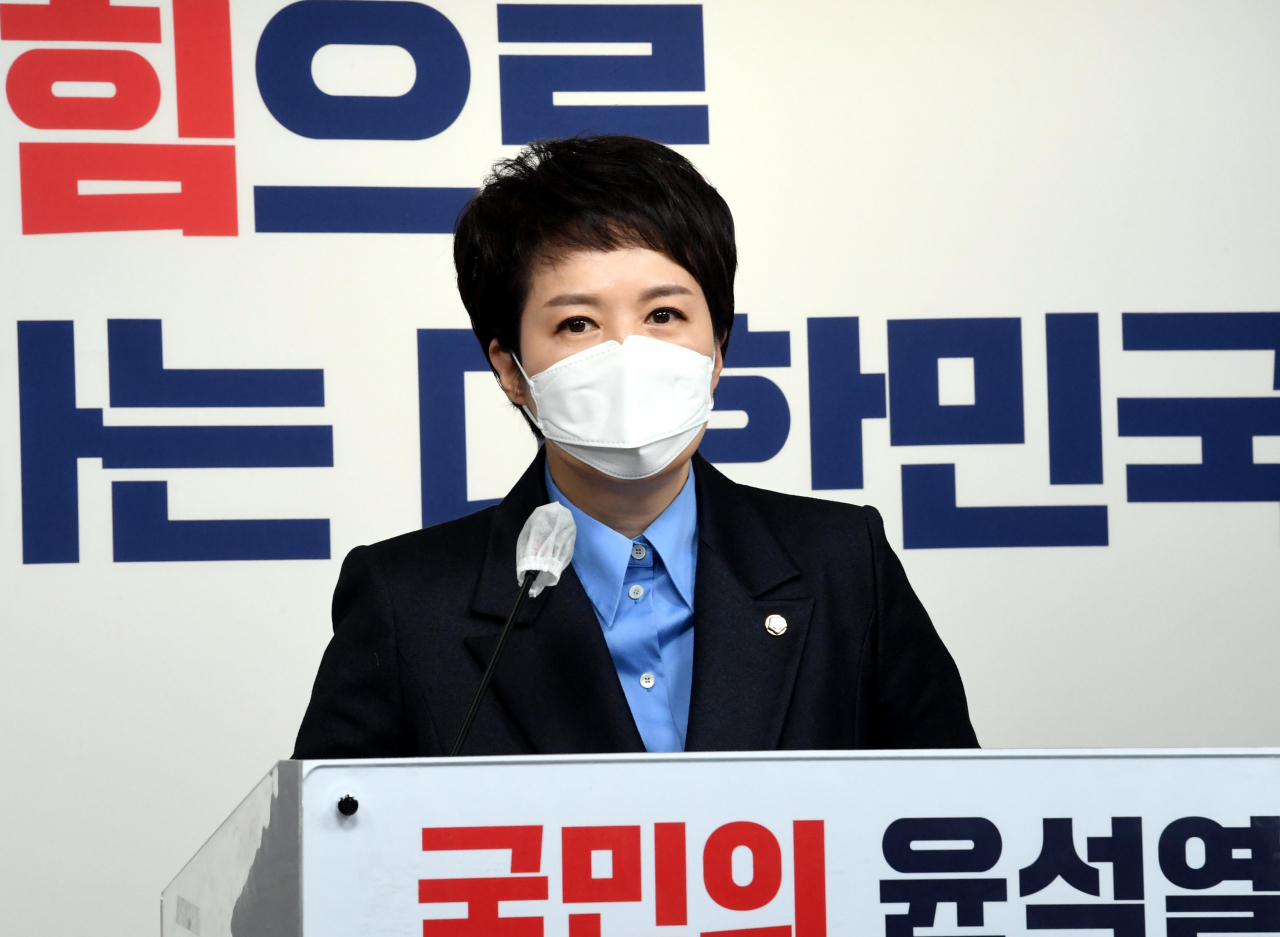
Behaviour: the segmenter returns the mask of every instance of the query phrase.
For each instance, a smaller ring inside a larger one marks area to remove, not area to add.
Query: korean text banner
[[[708,937],[812,937],[1103,932],[1115,936],[1277,933],[1280,917],[1280,817],[1270,814],[1278,777],[1276,751],[808,753],[556,757],[279,763],[162,892],[162,937],[221,937],[268,932],[286,937],[398,934],[428,937],[593,937],[692,932]]]
[[[693,160],[734,209],[740,253],[736,326],[703,453],[738,482],[874,506],[964,677],[978,736],[986,747],[1269,745],[1278,743],[1280,627],[1280,175],[1280,9],[1270,2],[925,2],[487,3],[480,0],[55,0],[0,3],[0,430],[0,698],[5,791],[13,798],[0,874],[7,933],[134,935],[154,927],[154,894],[267,764],[288,754],[327,636],[329,595],[348,549],[478,509],[501,498],[535,452],[534,441],[496,387],[453,287],[450,232],[456,212],[493,164],[531,139],[592,131],[635,133],[668,143]]]

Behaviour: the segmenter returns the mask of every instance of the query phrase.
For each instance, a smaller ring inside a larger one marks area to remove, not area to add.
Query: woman
[[[350,552],[333,598],[334,637],[325,654],[295,748],[298,758],[418,756],[447,753],[519,589],[514,571],[516,537],[532,509],[553,499],[572,511],[578,530],[574,559],[558,586],[525,603],[468,740],[464,754],[948,747],[976,747],[960,676],[890,548],[876,510],[735,485],[697,454],[732,329],[736,252],[732,217],[726,203],[686,159],[657,143],[630,137],[603,136],[536,143],[496,169],[460,216],[454,241],[460,295],[496,377],[544,444],[524,475],[500,505],[463,518]]]

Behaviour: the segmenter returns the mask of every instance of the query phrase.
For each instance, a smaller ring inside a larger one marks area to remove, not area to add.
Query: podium
[[[807,937],[934,934],[1012,935],[1051,930],[1180,937],[1213,933],[1280,933],[1280,750],[1034,752],[847,752],[570,756],[346,761],[280,761],[162,892],[162,937],[693,937]]]

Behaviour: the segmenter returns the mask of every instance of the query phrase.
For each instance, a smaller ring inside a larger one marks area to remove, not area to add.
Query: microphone
[[[576,539],[576,525],[570,511],[558,502],[551,502],[535,509],[526,521],[518,538],[516,548],[516,575],[521,587],[515,603],[500,635],[497,645],[450,752],[452,758],[460,753],[488,686],[519,610],[526,596],[537,597],[545,588],[557,585],[563,570],[571,563]]]

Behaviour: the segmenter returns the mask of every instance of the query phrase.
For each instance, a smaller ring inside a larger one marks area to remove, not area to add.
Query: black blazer
[[[693,679],[686,748],[690,751],[730,750],[976,747],[960,676],[886,540],[876,509],[782,494],[735,484],[698,455],[694,457],[699,533],[695,594]],[[547,502],[542,451],[501,504],[456,520],[351,551],[343,565],[333,600],[334,636],[323,657],[296,743],[295,759],[446,755],[519,590],[514,566],[516,538],[532,509]],[[463,754],[644,752],[644,748],[592,606],[571,566],[557,585],[524,604]],[[770,614],[783,615],[789,625],[781,636],[768,633],[763,624]]]

